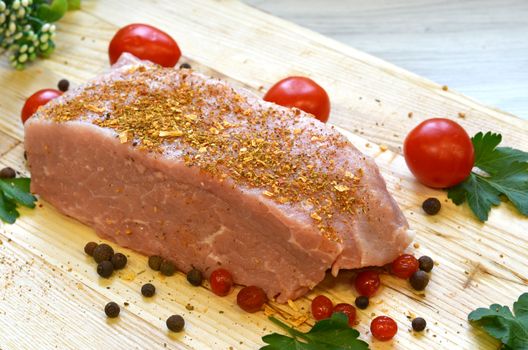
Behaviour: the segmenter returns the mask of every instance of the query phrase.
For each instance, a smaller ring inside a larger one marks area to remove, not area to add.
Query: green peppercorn
[[[110,261],[104,260],[97,265],[97,272],[101,277],[105,278],[109,278],[112,274],[114,270],[113,264]]]
[[[366,296],[358,296],[355,300],[355,304],[359,309],[363,309],[362,310],[367,308],[369,304],[369,298]]]
[[[0,171],[0,178],[4,179],[8,179],[15,178],[16,176],[16,171],[10,167],[6,167],[1,170]]]
[[[439,212],[441,208],[441,204],[439,200],[436,198],[431,197],[425,200],[422,205],[423,210],[429,215],[435,215]]]
[[[172,315],[166,320],[166,324],[168,329],[174,332],[180,332],[184,329],[185,322],[182,316],[178,315]]]
[[[160,267],[160,271],[163,275],[168,276],[173,276],[176,270],[175,266],[171,261],[167,260],[164,259],[161,264]]]
[[[112,264],[114,269],[117,270],[123,269],[126,266],[127,262],[127,258],[124,254],[120,253],[117,253],[112,256],[111,261]]]
[[[84,251],[87,255],[92,256],[93,256],[95,248],[99,245],[95,242],[89,242],[85,245],[84,250]]]
[[[421,317],[418,317],[412,320],[412,327],[414,331],[419,332],[423,331],[426,327],[427,323],[425,319]]]
[[[188,272],[186,277],[189,283],[194,286],[199,286],[202,284],[203,278],[202,272],[194,268]]]
[[[142,295],[146,297],[152,297],[155,293],[156,288],[155,287],[153,284],[149,283],[142,285],[141,291]]]
[[[113,255],[114,255],[114,251],[112,247],[107,244],[104,243],[99,245],[94,249],[93,254],[94,260],[98,263],[102,262],[103,261],[110,261]]]
[[[421,291],[425,289],[429,282],[429,277],[425,271],[419,270],[418,269],[410,278],[410,283],[413,288],[418,291]]]
[[[150,268],[156,271],[159,271],[163,260],[160,256],[156,255],[149,257],[148,264]]]
[[[120,312],[120,308],[118,304],[114,302],[110,302],[108,303],[107,303],[104,309],[106,315],[110,318],[114,318],[118,316]]]
[[[419,263],[419,266],[420,270],[427,272],[429,272],[433,269],[434,265],[434,261],[428,256],[423,256],[418,259]]]

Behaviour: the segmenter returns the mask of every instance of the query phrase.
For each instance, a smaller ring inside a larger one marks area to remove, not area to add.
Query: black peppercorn
[[[161,263],[160,267],[160,271],[163,275],[168,276],[173,276],[176,270],[175,265],[170,261],[164,259]]]
[[[363,309],[362,310],[367,308],[369,304],[369,298],[366,296],[358,296],[355,300],[355,304],[359,309]]]
[[[68,80],[66,79],[61,79],[58,83],[58,89],[63,92],[66,92],[69,88],[69,84],[70,84]]]
[[[414,331],[419,332],[423,331],[426,327],[427,323],[425,319],[421,317],[418,317],[412,320],[412,327]]]
[[[103,261],[110,261],[113,255],[114,255],[114,251],[112,247],[107,244],[104,243],[99,245],[94,249],[93,255],[94,259],[97,263],[99,263]]]
[[[150,268],[156,271],[159,271],[160,269],[161,264],[163,260],[160,256],[155,255],[149,257],[148,264]]]
[[[0,171],[0,178],[7,179],[15,178],[16,176],[16,171],[10,167],[6,167],[1,170]]]
[[[113,264],[109,261],[106,260],[101,262],[97,265],[97,272],[101,277],[106,278],[110,277],[112,274],[114,270]]]
[[[433,215],[437,214],[440,210],[441,209],[441,205],[440,201],[436,198],[431,197],[425,200],[422,205],[423,210],[429,215]]]
[[[104,309],[106,315],[110,318],[114,318],[118,316],[120,312],[120,308],[118,304],[114,302],[110,302],[108,303],[107,303]]]
[[[434,261],[428,256],[423,256],[418,259],[419,263],[419,266],[420,270],[427,272],[429,272],[433,269],[434,265]]]
[[[127,262],[127,258],[124,254],[120,253],[117,253],[112,256],[111,261],[112,264],[114,269],[117,270],[122,269],[126,266]]]
[[[185,323],[185,322],[182,316],[178,315],[172,315],[167,319],[166,324],[169,330],[173,331],[174,332],[179,332],[183,330]]]
[[[89,242],[85,245],[84,250],[84,251],[87,255],[92,256],[93,256],[95,248],[99,245],[95,242]]]
[[[155,293],[156,288],[155,287],[153,284],[149,283],[142,285],[141,291],[142,295],[146,297],[152,297]]]
[[[191,65],[188,63],[183,63],[180,65],[180,69],[191,69]]]
[[[426,272],[425,272],[421,270],[417,270],[410,278],[410,283],[413,288],[418,291],[421,291],[425,289],[429,282],[429,277]]]
[[[194,268],[188,272],[186,277],[189,283],[194,286],[199,286],[202,284],[203,278],[201,271],[198,270]]]

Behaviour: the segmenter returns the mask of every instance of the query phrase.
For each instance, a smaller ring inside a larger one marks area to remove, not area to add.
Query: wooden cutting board
[[[177,1],[129,1],[83,1],[83,10],[70,13],[59,23],[56,51],[50,59],[40,61],[21,72],[11,70],[3,58],[0,65],[0,82],[3,89],[0,99],[0,166],[11,166],[27,174],[23,157],[23,130],[18,114],[26,97],[38,89],[55,86],[59,79],[66,78],[76,85],[108,68],[107,44],[118,27],[134,22],[149,23],[165,30],[177,40],[185,56],[180,62],[189,62],[199,71],[223,78],[261,94],[275,81],[289,75],[305,75],[313,78],[328,90],[332,103],[331,122],[341,128],[356,146],[376,159],[391,191],[417,234],[414,250],[416,255],[428,254],[438,262],[425,294],[416,294],[406,282],[387,275],[382,277],[383,286],[366,311],[358,311],[360,336],[371,343],[373,349],[497,349],[498,343],[466,323],[469,310],[496,302],[510,305],[528,286],[528,220],[518,215],[509,203],[493,210],[486,225],[476,221],[467,207],[457,207],[447,201],[445,193],[420,186],[410,175],[401,156],[401,142],[412,126],[429,117],[442,116],[455,119],[472,134],[479,130],[501,132],[507,145],[528,150],[528,122],[486,106],[411,73],[317,34],[256,10],[236,1],[193,0]],[[236,292],[224,298],[216,297],[205,287],[190,287],[182,274],[166,279],[148,269],[145,257],[114,246],[129,255],[129,266],[109,280],[97,278],[94,263],[82,252],[85,242],[98,239],[93,230],[59,214],[45,201],[35,210],[22,210],[22,217],[13,225],[0,225],[0,349],[66,348],[77,349],[154,349],[163,347],[190,349],[256,349],[263,345],[261,336],[278,330],[262,312],[250,315],[240,311],[235,302]],[[302,321],[308,315],[310,300],[319,293],[327,294],[336,302],[353,302],[355,295],[349,281],[353,273],[344,271],[338,279],[328,278],[315,291],[291,306],[270,303],[269,309],[291,321]],[[367,329],[374,315],[390,315],[397,321],[400,329],[393,342],[384,343],[373,340]],[[442,199],[443,207],[439,215],[427,218],[420,208],[421,202],[430,195]],[[171,334],[166,330],[165,319],[175,313],[184,315],[187,323],[184,334]],[[102,309],[108,301],[117,301],[123,308],[117,320],[107,320]],[[419,335],[410,332],[410,318],[416,315],[426,318],[429,330]],[[152,280],[159,292],[152,300],[142,298],[139,291],[142,284]],[[314,323],[309,316],[300,327],[305,329]]]

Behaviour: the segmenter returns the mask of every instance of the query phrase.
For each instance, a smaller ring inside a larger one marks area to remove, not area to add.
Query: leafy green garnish
[[[472,139],[475,155],[475,166],[487,174],[472,172],[466,180],[448,190],[448,197],[458,206],[467,200],[470,207],[479,220],[486,221],[491,207],[499,205],[501,195],[506,196],[518,210],[522,214],[528,216],[528,153],[508,147],[497,147],[502,139],[502,135],[489,132],[485,134],[479,132]]]
[[[30,208],[34,208],[36,199],[30,192],[30,178],[16,178],[14,179],[0,179],[0,219],[5,222],[10,224],[14,223],[19,216],[19,212],[17,210],[17,204]]]
[[[67,0],[68,8],[68,10],[79,10],[81,7],[81,0]]]
[[[528,350],[528,293],[524,293],[519,297],[518,301],[513,304],[513,309],[514,313],[512,313],[509,307],[496,304],[491,305],[489,308],[479,308],[473,311],[468,315],[468,319],[474,325],[482,328],[491,336],[501,341],[504,349],[517,350]]]
[[[44,2],[38,7],[37,12],[37,17],[46,22],[51,22],[49,23],[55,22],[62,18],[68,9],[68,0],[52,0],[49,4]]]
[[[272,333],[261,338],[267,345],[259,350],[364,350],[369,349],[368,344],[358,338],[359,332],[348,325],[348,317],[342,313],[334,313],[330,318],[318,321],[309,332],[305,333],[298,331],[275,318],[271,317],[269,319],[276,324],[287,331],[292,337],[276,333]]]

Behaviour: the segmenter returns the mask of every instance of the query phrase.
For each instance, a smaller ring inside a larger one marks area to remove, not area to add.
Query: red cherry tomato
[[[313,299],[311,305],[311,309],[314,319],[319,320],[328,318],[332,315],[333,311],[333,304],[331,300],[327,297],[323,295],[319,295]]]
[[[249,286],[241,289],[237,296],[237,305],[245,311],[249,313],[253,313],[259,311],[267,300],[266,294],[261,288],[254,286]]]
[[[409,254],[403,254],[393,261],[391,265],[391,269],[392,273],[398,277],[403,279],[407,279],[411,277],[411,275],[419,269],[419,263],[417,259],[413,256]]]
[[[418,180],[425,185],[435,188],[445,188],[453,186],[461,182],[469,175],[474,164],[474,149],[470,138],[464,129],[457,123],[448,119],[440,118],[433,118],[423,122],[413,129],[407,136],[404,143],[404,154],[406,162],[410,170]]]
[[[348,318],[348,323],[351,327],[355,325],[354,324],[356,319],[356,311],[355,307],[350,304],[346,303],[339,303],[334,307],[333,311],[334,313],[339,312],[344,313]]]
[[[370,327],[371,332],[373,336],[377,339],[381,341],[386,341],[392,339],[396,334],[398,330],[398,327],[396,323],[392,318],[385,316],[378,316],[372,320]]]
[[[212,290],[216,295],[221,296],[226,296],[230,291],[233,285],[233,280],[232,276],[230,272],[222,268],[212,271],[210,278],[210,282]]]
[[[128,52],[141,59],[148,60],[165,67],[173,67],[177,62],[181,56],[181,52],[177,44],[174,39],[164,32],[154,27],[144,24],[130,24],[120,29],[113,37],[109,45],[109,53],[110,63],[113,64],[117,61],[123,52]]]
[[[327,122],[330,111],[330,101],[328,95],[324,89],[312,80],[305,77],[293,76],[281,80],[270,88],[264,97],[265,101],[272,102],[285,107],[295,107],[312,114],[318,119],[323,122]]]
[[[43,89],[36,92],[27,99],[22,109],[21,114],[21,119],[23,123],[36,112],[39,107],[44,105],[51,100],[63,94],[61,91],[53,89]]]
[[[370,297],[374,295],[380,287],[381,283],[379,276],[379,273],[375,271],[370,270],[368,271],[363,271],[359,273],[356,277],[355,282],[355,287],[360,295]]]

